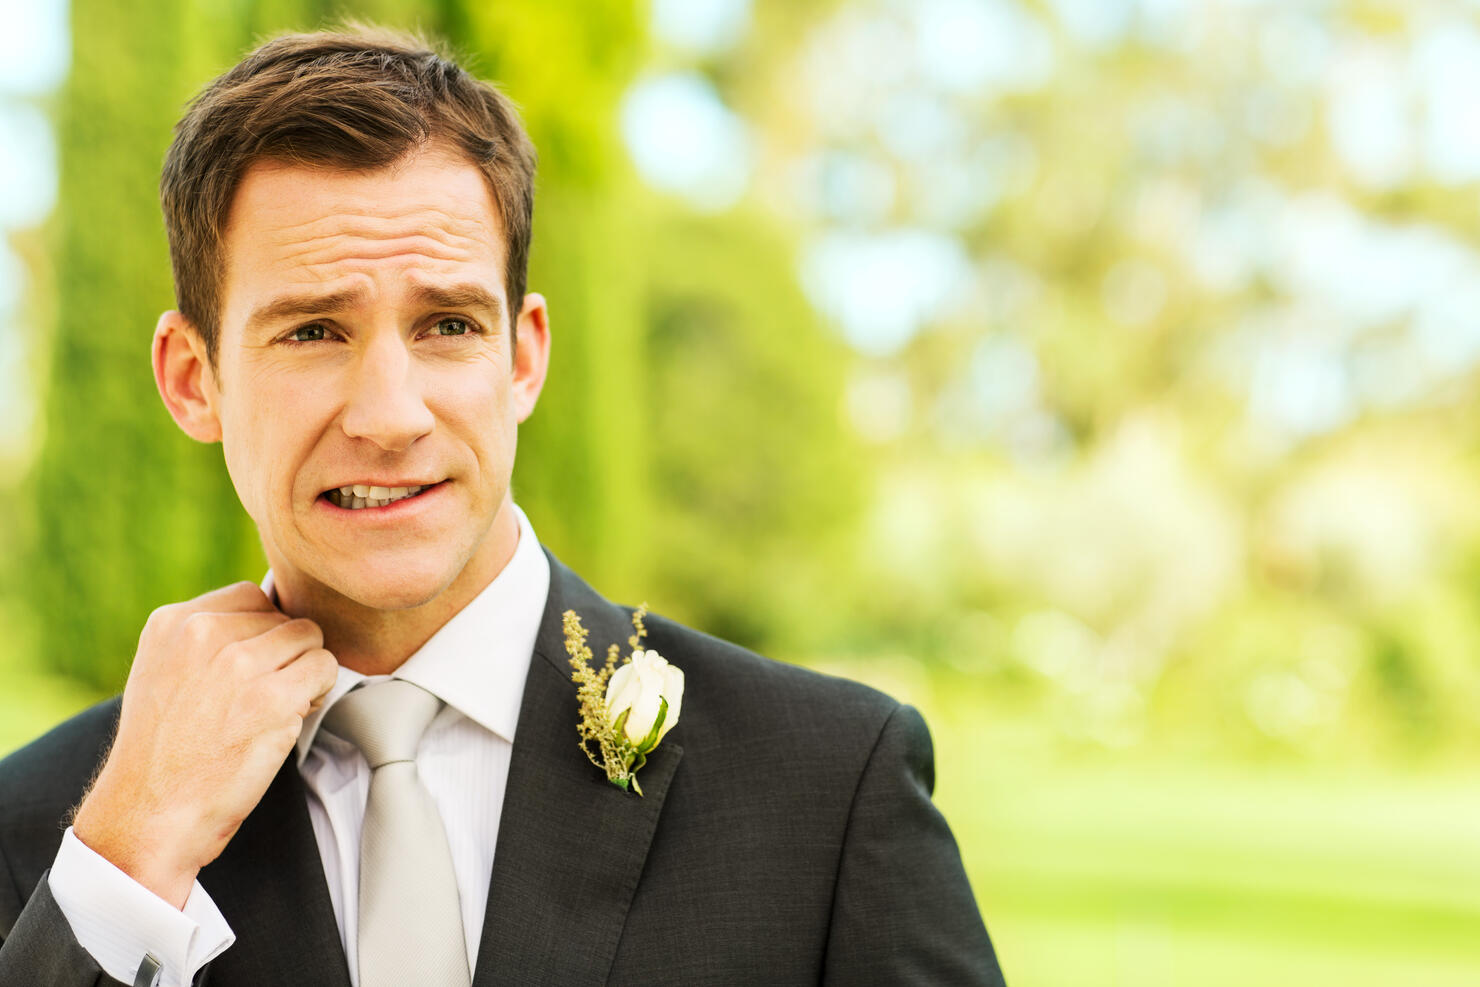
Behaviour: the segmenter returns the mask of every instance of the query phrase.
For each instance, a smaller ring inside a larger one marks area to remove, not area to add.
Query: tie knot
[[[413,760],[420,738],[444,704],[437,697],[410,682],[393,679],[358,687],[344,696],[329,709],[323,720],[323,728],[355,745],[365,756],[372,770],[388,763]]]

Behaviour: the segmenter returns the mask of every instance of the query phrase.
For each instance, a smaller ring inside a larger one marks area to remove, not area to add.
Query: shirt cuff
[[[109,976],[125,983],[133,983],[141,961],[150,953],[161,963],[160,987],[188,987],[197,971],[235,942],[235,936],[204,888],[196,880],[182,911],[149,891],[79,840],[69,826],[48,877],[51,893],[80,944]]]

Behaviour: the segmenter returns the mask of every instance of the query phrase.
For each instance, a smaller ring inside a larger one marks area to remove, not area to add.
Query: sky
[[[34,355],[27,342],[37,334],[21,322],[25,278],[22,264],[7,242],[9,232],[39,225],[54,207],[57,190],[56,150],[51,125],[41,108],[43,100],[65,79],[69,58],[66,4],[60,0],[0,0],[0,121],[0,188],[7,191],[0,199],[0,461],[28,451],[34,432],[34,383],[28,370]]]

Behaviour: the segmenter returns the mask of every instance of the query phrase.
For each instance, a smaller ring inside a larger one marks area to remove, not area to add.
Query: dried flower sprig
[[[631,614],[634,632],[628,639],[632,654],[618,667],[619,647],[615,642],[608,647],[605,662],[597,667],[586,641],[589,634],[574,611],[563,612],[565,643],[576,684],[580,718],[577,728],[581,750],[617,787],[643,794],[634,774],[644,765],[647,756],[678,721],[684,684],[683,672],[652,650],[643,650],[641,644],[647,634],[644,622],[646,603]]]

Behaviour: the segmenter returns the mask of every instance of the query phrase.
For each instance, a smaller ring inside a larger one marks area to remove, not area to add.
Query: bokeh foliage
[[[869,681],[924,709],[938,741],[939,792],[1013,984],[1475,983],[1480,902],[1473,756],[1480,748],[1480,461],[1478,143],[1469,108],[1480,51],[1475,5],[1453,0],[831,0],[747,3],[749,26],[730,44],[699,52],[654,37],[654,12],[717,4],[647,1],[169,0],[138,10],[73,0],[73,72],[56,105],[64,175],[52,226],[16,243],[37,275],[48,373],[42,451],[23,488],[0,488],[0,554],[8,553],[0,620],[22,616],[8,647],[102,690],[117,689],[149,609],[261,571],[262,557],[213,448],[194,446],[168,423],[147,376],[148,329],[171,298],[154,188],[170,125],[188,96],[264,34],[353,15],[440,33],[520,102],[542,158],[530,287],[549,297],[555,337],[551,382],[521,437],[515,491],[546,543],[604,590],[771,653]],[[733,206],[707,213],[637,177],[618,125],[634,81],[671,72],[703,79],[756,135],[750,191]],[[92,696],[38,670],[4,671],[13,744]]]
[[[39,640],[47,665],[94,684],[120,682],[145,615],[163,602],[195,596],[202,587],[232,581],[254,564],[255,536],[237,506],[217,450],[195,446],[171,433],[146,369],[152,319],[173,303],[156,191],[163,150],[180,107],[196,85],[176,52],[200,53],[208,33],[192,22],[188,4],[165,2],[137,12],[113,4],[79,2],[74,9],[74,48],[77,70],[69,79],[58,117],[62,167],[60,204],[56,218],[58,308],[43,419],[47,437],[32,482],[37,539],[30,554],[25,586],[43,630]],[[87,510],[66,507],[82,490],[112,491]]]
[[[253,528],[237,504],[217,448],[196,446],[173,429],[154,394],[148,367],[148,337],[156,315],[173,303],[155,188],[171,126],[191,94],[264,35],[352,17],[432,32],[517,99],[541,156],[530,286],[549,297],[555,341],[552,374],[536,416],[521,430],[515,489],[546,544],[608,592],[686,618],[755,645],[795,650],[808,607],[826,587],[820,563],[794,558],[794,540],[841,530],[857,503],[859,477],[834,414],[845,361],[787,271],[787,243],[773,221],[752,213],[701,223],[646,191],[627,165],[615,132],[616,104],[644,54],[645,10],[630,2],[368,4],[166,2],[139,14],[108,3],[80,0],[73,7],[74,67],[60,103],[61,205],[55,220],[58,312],[44,412],[46,439],[30,485],[34,525],[25,588],[47,666],[100,688],[120,686],[142,621],[153,608],[237,579],[259,577],[264,564]],[[107,490],[110,494],[80,510],[77,492]]]

